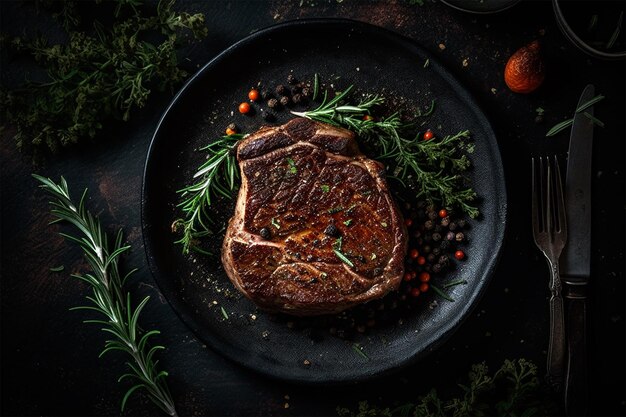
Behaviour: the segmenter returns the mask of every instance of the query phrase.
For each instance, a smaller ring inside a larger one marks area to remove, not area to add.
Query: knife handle
[[[550,325],[549,342],[547,358],[547,372],[546,379],[548,384],[557,392],[561,393],[563,388],[563,384],[565,364],[565,334],[564,311],[564,305],[561,290],[561,282],[559,274],[558,264],[551,264],[551,274],[550,286],[551,296],[549,301],[550,317]]]
[[[587,291],[585,283],[571,282],[566,281],[567,287],[566,298],[568,299],[567,318],[568,359],[566,372],[565,395],[566,412],[568,416],[583,416],[587,415],[588,395],[587,361],[586,342],[586,329]]]

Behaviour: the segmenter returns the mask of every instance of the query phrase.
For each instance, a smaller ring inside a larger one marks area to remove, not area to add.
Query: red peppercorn
[[[430,279],[431,278],[429,273],[427,272],[422,272],[421,274],[420,272],[419,280],[424,283],[429,281]]]
[[[441,209],[438,214],[441,219],[442,217],[442,219],[448,216],[448,213],[446,209]]]
[[[226,135],[230,136],[231,135],[236,133],[237,132],[233,129],[229,127],[225,130]]]
[[[240,113],[245,114],[249,113],[250,109],[251,109],[250,104],[244,102],[239,105],[238,109]]]
[[[429,140],[433,138],[434,136],[433,132],[429,129],[423,135],[424,140]]]
[[[411,296],[416,297],[420,295],[420,291],[419,288],[412,288],[410,292]]]
[[[408,281],[407,282],[412,280],[412,276],[410,272],[408,272],[404,274],[404,281]]]
[[[364,115],[362,119],[365,121],[373,120],[373,117],[370,115]]]
[[[254,89],[251,89],[248,94],[248,98],[253,101],[257,101],[260,97],[258,90]]]
[[[412,226],[413,222],[414,221],[410,218],[406,218],[408,219],[405,219],[405,225],[408,227]]]
[[[424,292],[428,291],[429,287],[429,284],[425,283],[422,283],[419,287],[420,292]]]
[[[412,259],[414,259],[418,258],[419,254],[418,250],[414,248],[410,250],[409,255]],[[419,261],[418,262],[419,264]]]
[[[461,250],[457,250],[454,255],[457,260],[461,260],[465,258],[465,253]]]
[[[423,265],[427,262],[426,261],[425,257],[421,256],[419,256],[418,258],[417,256],[417,261],[418,265]]]

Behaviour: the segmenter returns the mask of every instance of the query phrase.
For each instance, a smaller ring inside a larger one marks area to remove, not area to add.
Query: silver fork
[[[558,392],[562,391],[565,362],[565,339],[563,301],[561,293],[561,283],[559,273],[559,258],[567,240],[567,227],[562,183],[557,157],[539,157],[536,164],[536,158],[532,157],[532,215],[533,235],[535,243],[545,256],[550,267],[551,274],[549,284],[551,295],[549,303],[550,315],[550,334],[547,361],[547,382]]]

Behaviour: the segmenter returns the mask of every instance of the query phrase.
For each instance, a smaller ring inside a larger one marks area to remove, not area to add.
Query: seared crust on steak
[[[296,118],[281,126],[263,128],[243,140],[236,149],[242,179],[234,216],[230,219],[223,245],[222,261],[228,276],[238,289],[262,308],[301,316],[336,313],[358,304],[380,297],[399,287],[404,271],[404,258],[407,247],[407,235],[403,220],[387,187],[383,165],[362,155],[351,131],[302,118]]]

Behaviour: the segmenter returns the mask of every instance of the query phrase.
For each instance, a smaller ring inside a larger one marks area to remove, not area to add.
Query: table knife
[[[567,362],[565,382],[565,405],[567,415],[587,415],[587,376],[586,335],[587,285],[590,279],[591,207],[591,182],[593,127],[593,105],[584,110],[575,114],[570,137],[565,188],[565,204],[567,216],[568,239],[560,260],[561,279],[565,287],[566,307]],[[579,99],[578,108],[594,97],[595,90],[593,85],[587,85]]]

